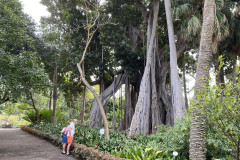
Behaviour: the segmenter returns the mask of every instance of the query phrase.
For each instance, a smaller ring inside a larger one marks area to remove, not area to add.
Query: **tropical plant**
[[[212,51],[212,39],[214,23],[214,0],[205,0],[204,5],[203,21],[199,51],[199,56],[196,75],[195,88],[195,99],[198,95],[198,93],[202,88],[206,87],[203,84],[208,85],[210,63]],[[199,112],[198,111],[197,106],[193,106],[192,111],[191,125],[190,134],[190,144],[189,151],[190,155],[189,158],[192,159],[197,160],[206,159],[206,143],[204,138],[206,125],[205,122],[206,121],[204,116]]]
[[[51,123],[52,112],[54,111],[51,111],[53,110],[43,109],[39,111],[40,121],[40,122],[45,123]],[[26,112],[24,117],[22,118],[29,122],[34,124],[37,123],[37,114],[34,110],[30,110]],[[58,123],[65,122],[67,120],[65,115],[60,111],[62,110],[57,110],[56,113],[56,120]]]

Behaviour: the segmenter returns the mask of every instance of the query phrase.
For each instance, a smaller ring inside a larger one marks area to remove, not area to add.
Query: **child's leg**
[[[70,147],[72,143],[68,143],[67,150],[67,155],[69,155],[69,153]]]
[[[63,151],[61,152],[65,153],[66,143],[63,143]]]
[[[70,146],[71,146],[73,138],[72,136],[67,136],[67,140],[68,144],[67,149],[67,155],[69,155]]]

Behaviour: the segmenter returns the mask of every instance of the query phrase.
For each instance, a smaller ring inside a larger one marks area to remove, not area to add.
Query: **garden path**
[[[74,157],[67,158],[67,156],[62,154],[60,148],[58,148],[49,142],[34,136],[19,129],[0,128],[0,159],[3,160],[65,160],[67,159],[72,160],[76,160],[76,158]]]

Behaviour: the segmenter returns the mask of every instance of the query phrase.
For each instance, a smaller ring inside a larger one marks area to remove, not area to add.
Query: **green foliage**
[[[188,20],[188,25],[187,29],[190,35],[193,35],[195,36],[200,33],[199,32],[201,29],[201,22],[198,17],[197,17],[193,15],[189,21]]]
[[[116,131],[111,130],[109,134],[111,139],[107,140],[103,137],[105,136],[101,136],[98,129],[90,128],[86,126],[80,126],[76,125],[76,129],[77,133],[75,135],[74,142],[84,144],[89,147],[93,147],[103,152],[109,153],[120,157],[132,159],[146,159],[150,160],[161,159],[173,159],[173,151],[176,151],[180,154],[175,159],[186,159],[188,152],[188,147],[187,149],[188,144],[189,130],[189,120],[183,120],[178,123],[176,128],[174,127],[160,126],[160,132],[156,134],[150,136],[146,135],[137,135],[132,137],[128,137],[126,133],[120,133]],[[34,128],[59,136],[59,134],[64,125],[60,124],[55,125],[49,124],[41,124],[39,125],[34,125]]]
[[[218,153],[219,155],[235,153],[237,149],[237,143],[239,139],[240,132],[239,127],[240,129],[239,119],[240,115],[239,108],[240,108],[239,103],[240,99],[239,95],[240,87],[240,83],[237,84],[227,83],[219,86],[215,85],[210,87],[208,92],[202,93],[198,96],[198,100],[194,104],[199,106],[199,108],[204,115],[205,115],[207,119],[207,123],[209,123],[209,130],[214,131],[214,134],[207,132],[207,136],[210,136],[209,143],[210,147],[213,148],[209,151],[210,155]],[[218,148],[217,147],[222,149],[217,151],[213,149]],[[219,141],[218,139],[212,140],[213,137],[218,137]]]
[[[203,89],[199,92],[197,97],[192,104],[198,106],[199,112],[205,116],[207,121],[207,127],[206,136],[208,151],[208,156],[217,158],[230,157],[235,153],[237,154],[237,148],[239,140],[240,130],[239,118],[240,116],[240,105],[239,107],[240,97],[239,95],[240,91],[240,83],[238,77],[233,78],[238,79],[238,83],[234,83],[230,82],[223,84],[213,85]],[[219,68],[223,67],[223,59],[221,55],[219,58],[220,64]],[[237,72],[239,71],[239,67],[237,65]]]
[[[160,131],[155,134],[151,135],[137,135],[132,137],[128,137],[126,132],[120,133],[114,130],[110,130],[109,135],[110,139],[106,140],[103,135],[101,136],[98,129],[88,128],[90,127],[86,126],[76,124],[76,133],[74,137],[74,142],[77,143],[84,144],[89,147],[96,148],[102,152],[111,154],[119,157],[137,160],[144,159],[153,160],[160,159],[158,160],[172,159],[181,160],[188,159],[189,155],[189,143],[190,123],[190,119],[186,118],[181,120],[176,123],[174,127],[162,125],[158,127]],[[227,159],[232,159],[230,146],[227,144],[226,137],[223,136],[222,133],[216,133],[216,128],[213,129],[212,124],[207,124],[208,132],[206,139],[207,141],[208,159],[216,158]],[[62,128],[68,125],[65,120],[55,125],[53,124],[44,124],[34,125],[33,127],[42,131],[58,136],[60,136],[60,132]],[[173,152],[177,152],[178,154],[175,158],[173,155]]]
[[[29,123],[29,122],[23,119],[23,115],[11,115],[3,113],[4,114],[0,114],[0,122],[2,125],[2,121],[7,119],[10,124],[13,124],[13,127],[19,127],[19,125],[28,125]],[[1,125],[0,127],[1,129]]]
[[[32,124],[37,122],[37,115],[35,111],[33,110],[29,110],[31,111],[26,112],[24,117],[22,118],[25,120],[31,123],[32,123]]]
[[[39,111],[40,121],[40,122],[45,123],[51,123],[52,113],[54,111],[46,109],[43,109]],[[27,121],[33,124],[35,124],[37,121],[37,114],[34,110],[30,110],[26,112],[24,117],[23,118]],[[57,110],[56,113],[56,122],[59,123],[66,121],[66,117],[65,114],[64,114],[59,110]]]
[[[59,137],[61,136],[61,132],[62,128],[67,126],[68,124],[65,122],[61,122],[57,124],[47,123],[41,123],[43,124],[35,125],[31,124],[30,126],[32,127],[33,126],[34,128],[39,130],[42,131],[46,132],[52,135],[55,135]]]
[[[40,118],[42,122],[47,123],[51,123],[52,114],[52,110],[47,109],[43,109],[41,110],[40,111]],[[56,114],[57,116],[57,113]]]
[[[48,86],[49,81],[43,71],[43,65],[39,61],[35,54],[35,49],[33,43],[33,31],[32,27],[34,26],[28,16],[23,13],[21,5],[19,1],[15,0],[1,0],[0,3],[1,16],[0,21],[0,78],[1,76],[0,83],[1,87],[0,94],[0,104],[4,103],[8,101],[16,102],[20,97],[24,95],[28,96],[31,92],[39,92],[45,90]]]
[[[21,104],[17,103],[4,103],[6,104],[0,105],[0,112],[3,112],[4,114],[11,115],[21,115],[23,112],[20,107],[21,107]]]
[[[4,1],[6,0],[1,0],[0,3],[1,16],[0,21],[0,48],[4,49],[6,52],[10,52],[15,55],[21,53],[21,51],[27,50],[31,50],[32,40],[31,38],[27,33],[26,21],[25,20],[27,16],[23,14],[21,3],[17,0],[12,0]]]

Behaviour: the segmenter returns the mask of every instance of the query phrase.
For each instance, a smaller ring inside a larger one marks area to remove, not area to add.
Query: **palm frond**
[[[223,8],[224,6],[224,0],[215,0],[215,5],[217,10],[219,10]]]
[[[229,35],[229,24],[227,19],[225,15],[219,12],[215,15],[215,23],[214,28],[215,28],[214,32],[217,36],[218,41],[220,41]]]
[[[178,6],[173,8],[173,13],[172,14],[177,18],[183,15],[185,15],[189,13],[191,9],[192,5],[188,3],[183,3],[185,4],[182,4]]]
[[[193,34],[194,36],[198,34],[200,32],[201,28],[201,22],[199,18],[194,15],[193,15],[189,21],[188,22],[188,28],[187,26],[188,33],[189,35]]]

